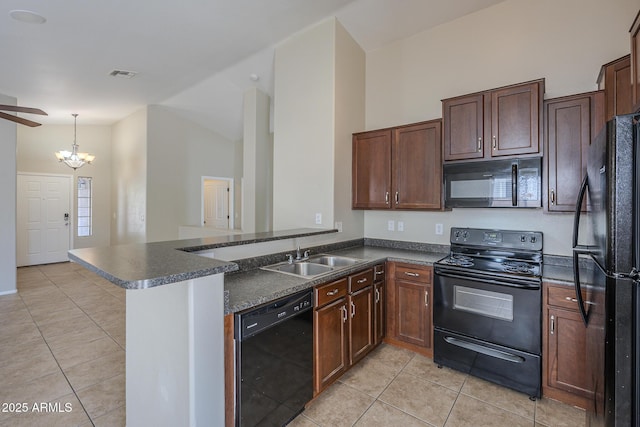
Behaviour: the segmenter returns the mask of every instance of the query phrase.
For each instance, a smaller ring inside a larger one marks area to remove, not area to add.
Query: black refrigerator
[[[589,147],[587,171],[576,205],[573,240],[574,279],[578,304],[586,329],[586,377],[593,391],[587,416],[588,426],[640,426],[640,383],[639,379],[640,367],[640,307],[639,276],[637,270],[640,266],[640,125],[640,113],[613,117],[600,132]]]

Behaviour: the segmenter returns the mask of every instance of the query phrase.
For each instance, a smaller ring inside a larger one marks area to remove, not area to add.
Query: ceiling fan
[[[6,105],[0,104],[0,110],[7,111],[25,113],[41,115],[47,115],[47,113],[42,110],[37,108],[23,107],[10,105]],[[0,117],[11,121],[31,127],[36,127],[42,125],[39,123],[0,111]]]

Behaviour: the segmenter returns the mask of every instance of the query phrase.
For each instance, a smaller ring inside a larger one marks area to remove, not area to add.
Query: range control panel
[[[460,244],[478,246],[518,249],[533,251],[542,251],[543,237],[542,232],[486,229],[464,228],[451,227],[450,243],[455,244]]]

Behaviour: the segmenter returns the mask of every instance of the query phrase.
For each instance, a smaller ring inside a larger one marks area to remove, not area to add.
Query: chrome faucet
[[[308,259],[309,255],[309,250],[305,250],[302,254],[300,246],[298,246],[296,252],[296,256],[295,260],[298,261],[304,260]]]

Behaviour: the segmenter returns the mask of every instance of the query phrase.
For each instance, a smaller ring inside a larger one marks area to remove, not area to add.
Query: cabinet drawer
[[[373,284],[374,272],[373,267],[360,273],[349,276],[349,292],[352,293],[364,288],[364,287],[369,286]]]
[[[385,264],[380,264],[375,266],[374,267],[374,280],[377,284],[377,282],[385,281],[386,276],[385,269]]]
[[[415,282],[425,283],[429,284],[432,283],[432,268],[422,268],[418,266],[413,265],[396,263],[395,273],[394,278],[400,280],[407,280]]]
[[[548,305],[560,307],[575,311],[577,311],[578,307],[576,299],[576,294],[574,288],[569,286],[547,286],[547,300]]]
[[[326,284],[320,285],[315,288],[315,295],[316,307],[321,307],[331,302],[343,297],[347,295],[347,278],[343,278],[334,282],[331,282]]]

